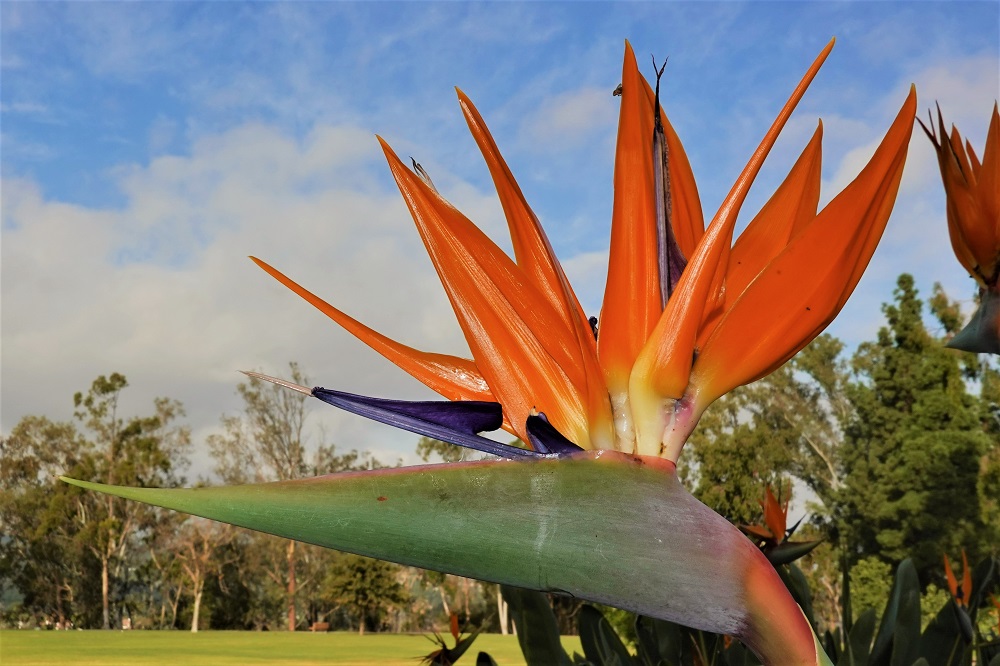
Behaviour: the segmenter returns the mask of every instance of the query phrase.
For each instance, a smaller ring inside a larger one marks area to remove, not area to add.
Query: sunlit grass
[[[435,648],[423,635],[399,634],[369,634],[362,636],[352,633],[313,634],[309,633],[208,631],[195,634],[182,631],[64,631],[0,631],[0,661],[4,666],[65,664],[102,666],[168,664],[183,666],[242,664],[366,666],[370,665],[415,666],[421,657]],[[479,651],[489,652],[500,666],[525,666],[516,637],[490,634],[478,637],[472,647],[458,664],[474,664]],[[562,642],[569,652],[582,652],[578,637],[565,637]]]

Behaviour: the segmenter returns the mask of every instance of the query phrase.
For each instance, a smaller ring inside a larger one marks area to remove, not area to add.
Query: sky
[[[438,189],[505,248],[511,247],[495,191],[456,102],[455,85],[474,100],[546,231],[588,313],[599,312],[606,272],[618,99],[610,94],[620,80],[624,41],[629,39],[642,63],[669,57],[662,100],[692,162],[706,219],[712,215],[801,75],[832,36],[837,45],[777,143],[740,216],[744,225],[781,181],[821,118],[824,124],[822,205],[856,177],[915,83],[921,115],[937,104],[981,152],[993,103],[1000,95],[1000,3],[994,2],[734,2],[494,3],[420,2],[203,3],[3,2],[0,7],[0,432],[7,433],[26,414],[72,419],[72,396],[102,374],[123,372],[131,384],[122,396],[121,414],[149,414],[156,395],[181,400],[194,435],[194,471],[208,470],[205,437],[219,430],[220,415],[237,413],[241,368],[287,376],[288,361],[298,361],[315,385],[408,400],[434,396],[251,264],[248,254],[261,257],[359,320],[418,349],[467,355],[467,346],[379,149],[375,133],[428,169]],[[937,164],[929,142],[917,127],[892,219],[865,276],[830,331],[852,347],[876,334],[899,273],[912,272],[924,296],[936,281],[970,310],[974,285],[951,254]],[[310,418],[312,439],[411,463],[417,437],[317,404]]]

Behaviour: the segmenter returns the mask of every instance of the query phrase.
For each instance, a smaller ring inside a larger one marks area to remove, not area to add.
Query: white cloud
[[[245,256],[255,253],[367,324],[417,347],[462,354],[465,344],[399,196],[375,173],[385,169],[375,141],[355,128],[319,126],[300,142],[264,125],[247,125],[197,143],[188,157],[164,156],[147,165],[120,169],[118,179],[127,202],[121,210],[97,209],[48,201],[31,180],[5,179],[3,197],[3,431],[28,413],[69,419],[71,396],[100,374],[122,371],[134,385],[125,395],[127,412],[147,410],[154,395],[165,395],[183,400],[195,431],[209,432],[223,411],[239,408],[234,393],[239,369],[256,368],[283,375],[288,360],[299,360],[315,382],[357,392],[403,397],[431,397],[428,391],[352,338],[249,262]],[[386,459],[412,450],[417,437],[365,422],[317,404],[317,420],[325,424],[331,440],[344,447],[381,451]]]

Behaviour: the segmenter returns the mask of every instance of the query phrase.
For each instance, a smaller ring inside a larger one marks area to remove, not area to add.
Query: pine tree
[[[847,389],[853,412],[845,425],[842,461],[846,483],[838,495],[841,525],[853,560],[873,555],[894,566],[907,557],[912,557],[924,582],[937,573],[943,552],[957,553],[964,547],[973,555],[982,548],[983,525],[977,492],[981,456],[988,450],[989,440],[982,427],[980,401],[968,391],[960,353],[947,349],[928,332],[922,318],[922,304],[911,276],[903,274],[897,282],[894,302],[883,307],[886,320],[875,341],[862,344],[851,361],[855,379]]]

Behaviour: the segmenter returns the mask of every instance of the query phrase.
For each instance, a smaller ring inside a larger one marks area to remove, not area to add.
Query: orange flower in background
[[[787,515],[789,503],[789,497],[782,503],[778,501],[769,486],[765,490],[765,499],[760,503],[763,510],[763,525],[743,526],[744,531],[762,540],[776,545],[781,543],[786,538],[787,526]]]
[[[454,309],[472,353],[472,360],[415,350],[371,330],[255,257],[259,266],[410,374],[450,400],[497,402],[503,406],[503,426],[533,447],[538,438],[529,429],[529,418],[537,413],[572,446],[675,459],[706,407],[729,390],[769,374],[817,336],[842,308],[866,267],[888,220],[900,181],[915,110],[915,91],[910,94],[872,159],[857,178],[818,213],[822,124],[783,183],[734,244],[732,239],[738,213],[750,187],[777,136],[833,46],[832,40],[809,68],[706,229],[695,181],[684,149],[650,85],[640,74],[631,47],[626,44],[614,179],[615,185],[608,276],[599,322],[592,327],[535,217],[476,108],[460,90],[458,99],[470,129],[490,169],[513,239],[513,260],[437,192],[422,169],[410,170],[382,140],[389,165]]]
[[[766,487],[764,500],[760,502],[763,512],[763,524],[739,526],[741,530],[756,542],[769,561],[776,566],[789,563],[803,557],[820,544],[822,540],[802,541],[790,541],[802,519],[790,528],[786,525],[790,501],[790,492],[783,502],[779,501],[769,487]]]
[[[967,608],[972,591],[972,583],[971,572],[964,549],[963,548],[962,553],[963,570],[962,581],[960,586],[954,574],[948,558],[946,554],[944,556],[944,564],[947,583],[950,593],[952,597],[960,607]]]
[[[1000,354],[1000,114],[995,103],[981,162],[969,140],[963,140],[955,125],[948,134],[939,107],[937,127],[930,119],[930,128],[918,119],[936,151],[947,200],[947,220],[952,247],[958,260],[979,285],[980,305],[969,324],[949,342],[949,346],[968,351]]]

